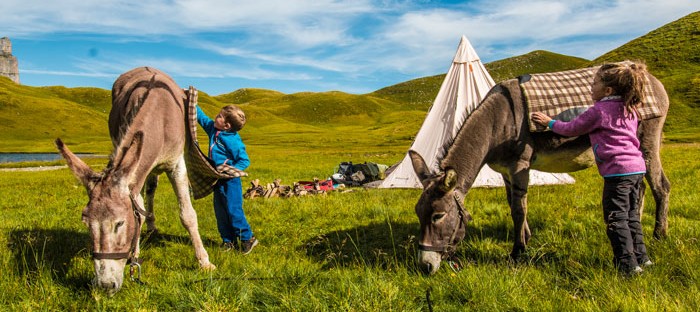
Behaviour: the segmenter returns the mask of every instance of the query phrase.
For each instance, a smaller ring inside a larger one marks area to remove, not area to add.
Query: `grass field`
[[[415,264],[418,221],[413,210],[421,190],[363,190],[310,197],[245,200],[244,208],[260,244],[249,256],[222,251],[210,197],[194,201],[200,230],[211,259],[219,268],[211,273],[199,270],[187,233],[180,224],[175,197],[165,178],[156,195],[156,215],[160,236],[142,237],[143,285],[128,281],[117,295],[109,298],[89,286],[94,275],[87,229],[80,221],[80,214],[87,201],[85,190],[67,169],[52,171],[3,171],[6,166],[62,165],[58,162],[0,165],[0,260],[5,271],[0,276],[0,310],[31,311],[472,311],[700,311],[699,193],[694,187],[700,178],[700,113],[699,52],[700,12],[696,12],[632,41],[590,62],[641,59],[664,84],[672,102],[664,129],[663,163],[672,184],[668,239],[651,240],[655,207],[648,191],[643,225],[654,266],[640,276],[628,279],[617,275],[612,263],[612,253],[604,229],[600,202],[602,182],[594,168],[572,174],[577,181],[574,185],[531,187],[529,194],[529,224],[533,233],[527,254],[516,264],[507,258],[512,246],[512,224],[503,189],[474,189],[465,197],[465,205],[474,218],[458,251],[467,267],[458,274],[443,267],[437,275],[428,278],[417,271]],[[244,188],[255,178],[266,184],[279,177],[284,184],[330,176],[341,161],[394,163],[402,159],[443,81],[444,74],[404,82],[362,96],[337,92],[283,94],[272,90],[242,89],[214,97],[200,91],[199,104],[212,117],[223,104],[236,103],[245,110],[250,122],[241,134],[253,161]],[[110,103],[110,91],[92,88],[38,87],[21,86],[0,77],[0,152],[54,152],[53,140],[60,136],[74,152],[109,153],[111,148],[106,124]],[[588,61],[539,50],[525,55],[486,64],[496,81],[523,74],[583,67]],[[91,158],[86,161],[100,170],[107,164],[104,158]]]
[[[134,311],[379,311],[538,311],[700,311],[700,250],[698,246],[700,223],[697,206],[700,196],[693,186],[700,177],[700,161],[697,157],[699,144],[666,144],[661,152],[664,166],[672,184],[669,238],[661,240],[651,239],[654,206],[648,193],[643,221],[649,252],[656,264],[639,277],[627,279],[617,275],[611,261],[612,252],[605,234],[599,202],[602,183],[594,168],[572,174],[578,182],[572,185],[531,187],[529,195],[529,223],[534,233],[525,259],[514,264],[507,259],[512,245],[512,225],[503,189],[473,189],[466,198],[465,205],[475,219],[458,251],[467,267],[458,274],[443,267],[437,275],[426,278],[414,266],[418,225],[413,209],[420,190],[363,190],[312,197],[245,200],[244,206],[250,223],[261,244],[248,256],[221,251],[210,197],[193,202],[199,218],[200,231],[211,259],[219,268],[212,272],[199,271],[187,233],[179,223],[175,197],[168,183],[163,182],[156,195],[156,216],[161,236],[142,238],[143,285],[126,280],[123,289],[111,298],[89,287],[93,272],[87,228],[80,222],[80,213],[87,201],[84,189],[67,169],[45,172],[0,172],[0,209],[3,217],[0,223],[0,258],[5,269],[0,278],[2,310],[21,311],[129,310]],[[335,153],[320,152],[310,147],[280,151],[268,146],[250,146],[253,164],[243,182],[246,188],[253,177],[265,182],[281,177],[283,184],[314,177],[328,177],[340,161],[373,161],[390,164],[401,159],[403,151],[395,148],[349,149]],[[104,159],[89,159],[94,168],[104,167]]]

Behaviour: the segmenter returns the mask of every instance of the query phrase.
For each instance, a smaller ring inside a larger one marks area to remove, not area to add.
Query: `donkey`
[[[170,180],[179,202],[181,224],[188,230],[200,267],[208,270],[216,268],[210,261],[198,231],[197,217],[190,200],[189,185],[183,153],[185,144],[184,92],[169,76],[154,68],[140,67],[122,74],[115,82],[112,89],[112,104],[108,124],[114,149],[107,167],[100,173],[95,172],[79,158],[74,155],[60,139],[55,140],[57,147],[72,172],[87,190],[89,201],[82,213],[82,220],[88,227],[92,242],[95,277],[94,284],[111,295],[117,292],[122,285],[124,268],[128,261],[137,264],[139,252],[139,235],[144,218],[150,231],[157,231],[153,211],[153,198],[158,182],[158,175],[165,172]],[[147,209],[143,210],[144,200],[140,193],[145,188]]]
[[[424,188],[415,208],[420,224],[418,266],[429,275],[437,272],[441,261],[452,257],[456,246],[465,236],[466,224],[470,217],[463,206],[463,199],[471,187],[481,168],[486,164],[503,176],[507,198],[514,226],[514,244],[510,257],[516,259],[524,252],[531,233],[527,221],[527,197],[530,169],[551,172],[571,172],[587,168],[595,164],[588,136],[565,137],[549,132],[530,132],[528,124],[529,114],[527,104],[521,91],[518,79],[512,79],[501,82],[492,88],[475,111],[466,119],[453,141],[446,146],[444,157],[440,160],[439,172],[433,173],[420,155],[414,151],[409,151],[414,169]],[[637,132],[647,167],[646,179],[652,191],[656,204],[656,220],[653,237],[659,238],[666,235],[670,184],[662,168],[659,153],[663,126],[669,103],[664,87],[656,78],[649,74],[649,80],[654,91],[661,117],[642,121]],[[640,198],[644,197],[644,186]]]

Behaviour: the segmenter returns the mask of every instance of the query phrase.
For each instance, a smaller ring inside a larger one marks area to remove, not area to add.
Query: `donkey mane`
[[[156,74],[153,74],[151,80],[139,82],[127,91],[120,100],[117,105],[126,105],[135,90],[142,88],[147,89],[144,93],[138,100],[138,104],[131,107],[131,109],[125,117],[124,123],[120,126],[119,130],[120,146],[122,142],[122,139],[127,134],[134,119],[144,104],[144,99],[148,97],[151,90],[158,88],[162,88],[168,91],[177,104],[179,104],[177,97],[165,82],[156,80]]]
[[[501,82],[492,87],[483,98],[480,103],[469,115],[465,116],[461,125],[455,136],[445,141],[440,149],[440,151],[437,155],[436,158],[440,168],[445,169],[447,165],[445,162],[445,160],[449,155],[453,146],[454,146],[455,140],[463,135],[462,131],[465,131],[465,126],[469,121],[470,116],[481,112],[481,110],[484,110],[485,105],[482,105],[486,99],[487,99],[494,93],[502,92],[505,96],[506,95],[510,104],[511,110],[514,114],[514,106],[513,100],[508,89],[503,87]]]
[[[116,140],[117,143],[109,159],[105,172],[112,170],[114,166],[115,157],[121,152],[125,151],[128,146],[122,146],[128,144],[128,140],[123,140],[131,130],[131,125],[143,106],[146,98],[148,98],[152,90],[158,88],[166,90],[171,95],[173,102],[180,106],[181,102],[167,83],[162,80],[162,78],[170,79],[168,76],[153,68],[145,67],[147,75],[150,75],[150,79],[138,80],[133,78],[138,75],[128,75],[124,77],[127,82],[136,80],[136,82],[131,84],[119,80],[114,83],[113,94],[114,101],[113,106],[127,107],[130,110],[124,115],[123,119],[120,123]],[[135,105],[129,107],[130,100],[134,92],[141,89],[146,89],[136,101],[132,101]],[[124,89],[124,92],[115,93]]]

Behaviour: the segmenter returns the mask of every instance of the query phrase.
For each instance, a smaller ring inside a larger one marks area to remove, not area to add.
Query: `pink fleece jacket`
[[[624,102],[618,98],[604,98],[597,102],[586,111],[569,122],[559,121],[550,121],[549,126],[555,133],[567,136],[577,136],[588,134],[595,156],[598,169],[601,176],[606,177],[619,176],[646,173],[646,167],[637,136],[638,118],[634,112],[626,113]]]

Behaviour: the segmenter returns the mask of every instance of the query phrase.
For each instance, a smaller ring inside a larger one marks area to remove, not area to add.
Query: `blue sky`
[[[214,96],[244,88],[263,88],[289,93],[309,91],[318,92],[337,90],[359,95],[411,79],[444,73],[448,69],[462,35],[467,36],[484,63],[541,50],[592,59],[651,31],[700,9],[700,0],[551,1],[504,0],[496,1],[362,0],[344,1],[322,0],[260,0],[250,1],[228,0],[86,0],[1,0],[0,37],[9,37],[13,45],[13,53],[19,60],[21,84],[33,86],[63,85],[69,87],[89,86],[110,89],[113,82],[121,73],[138,66],[152,66],[169,73],[182,88],[191,85]]]

